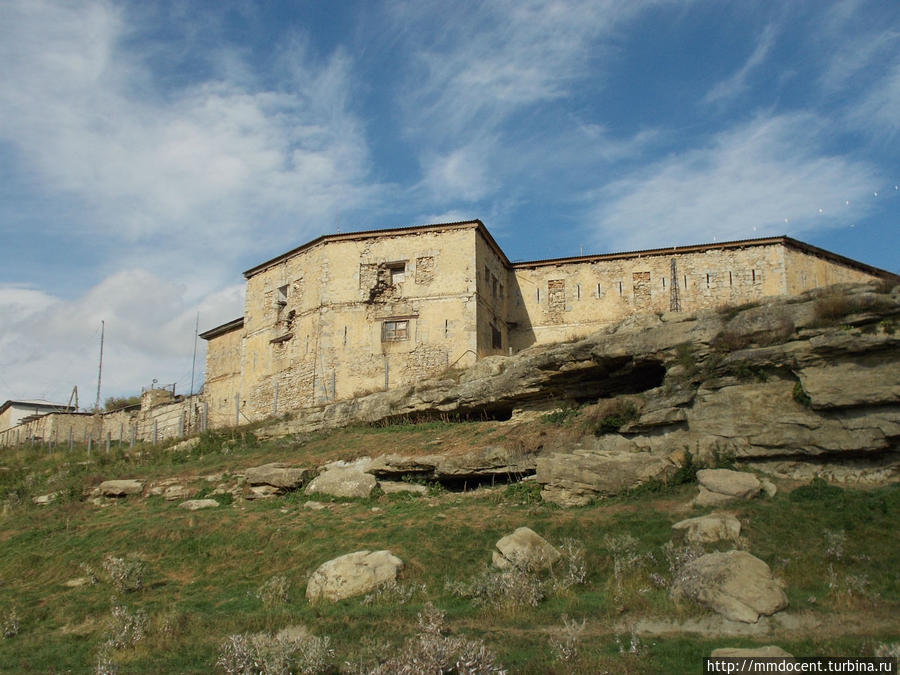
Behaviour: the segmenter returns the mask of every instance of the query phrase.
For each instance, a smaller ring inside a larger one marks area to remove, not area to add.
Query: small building
[[[0,407],[0,433],[18,425],[31,416],[37,417],[51,413],[62,412],[75,412],[75,408],[66,404],[55,403],[39,400],[27,400],[23,401],[7,400]]]
[[[837,283],[898,277],[881,270],[784,236],[700,245],[512,263],[480,220],[322,236],[246,271],[245,315],[201,334],[208,343],[205,392],[210,427],[237,424],[414,382],[450,369],[467,367],[485,356],[510,354],[534,345],[581,337],[637,313],[698,310],[792,294]]]

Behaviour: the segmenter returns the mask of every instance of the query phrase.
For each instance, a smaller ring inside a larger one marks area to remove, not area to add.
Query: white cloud
[[[790,233],[798,235],[808,232],[847,224],[864,213],[862,197],[867,194],[874,178],[869,166],[817,151],[824,125],[809,114],[758,119],[718,135],[710,145],[665,159],[608,185],[590,196],[596,206],[588,221],[595,223],[597,243],[620,250],[635,249]]]
[[[204,297],[191,299],[186,285],[162,279],[145,270],[136,269],[112,275],[73,300],[64,300],[36,290],[13,286],[0,286],[0,313],[5,319],[0,330],[4,397],[66,400],[73,386],[79,386],[82,405],[92,404],[96,385],[101,321],[105,322],[103,396],[136,393],[154,377],[165,384],[176,381],[179,392],[189,389],[197,311],[200,311],[200,332],[243,314],[243,284],[231,286]],[[195,383],[199,387],[204,369],[205,344],[200,340]]]
[[[277,225],[303,211],[309,232],[340,210],[356,207],[373,199],[379,188],[366,186],[369,161],[366,139],[356,119],[346,109],[346,92],[350,87],[350,63],[340,51],[319,63],[298,48],[290,55],[291,89],[273,90],[256,85],[244,74],[234,80],[220,79],[198,82],[179,89],[162,89],[138,53],[122,45],[129,31],[122,11],[100,0],[73,5],[45,0],[19,0],[5,4],[0,31],[0,55],[5,67],[0,89],[0,137],[18,149],[20,157],[43,176],[49,192],[71,194],[90,206],[94,233],[129,241],[170,238],[182,243],[192,230],[216,231],[212,246],[221,254],[285,237],[277,226],[259,233],[260,222]]]
[[[898,60],[876,84],[871,87],[861,101],[853,107],[849,115],[850,122],[873,135],[885,135],[891,138],[900,130],[900,60]]]

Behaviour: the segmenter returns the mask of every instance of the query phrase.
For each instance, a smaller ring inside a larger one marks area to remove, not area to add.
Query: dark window
[[[502,334],[499,328],[491,324],[492,348],[497,349],[502,349]]]

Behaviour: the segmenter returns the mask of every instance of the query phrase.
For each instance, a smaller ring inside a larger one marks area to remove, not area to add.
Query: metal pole
[[[136,425],[132,425],[131,429],[130,440],[130,447],[133,448],[135,444],[136,440],[136,433],[137,429]]]
[[[180,439],[184,436],[185,426],[185,414],[183,410],[179,416],[178,425],[178,435]]]
[[[103,350],[105,331],[105,321],[101,321],[100,357],[98,371],[98,382],[95,406],[95,412],[99,411],[101,387],[102,368]]]
[[[111,440],[111,432],[107,431],[106,443],[106,447],[105,447],[107,456],[110,452]]]
[[[87,450],[88,456],[90,456],[92,447],[92,435],[91,433],[88,437],[87,446]]]
[[[153,424],[153,443],[154,447],[157,443],[158,439],[158,420],[154,419]]]
[[[207,432],[208,416],[208,403],[204,400],[201,405],[201,432]]]

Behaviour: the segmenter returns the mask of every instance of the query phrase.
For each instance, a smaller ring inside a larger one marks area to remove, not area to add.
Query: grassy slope
[[[214,510],[187,513],[159,497],[125,499],[101,508],[80,497],[81,488],[109,478],[189,476],[234,471],[275,459],[313,466],[328,459],[396,451],[427,453],[505,442],[524,449],[565,442],[578,435],[574,426],[486,422],[355,429],[258,443],[250,432],[208,435],[195,451],[178,454],[146,448],[140,457],[95,452],[90,465],[77,464],[86,457],[27,450],[6,456],[0,482],[3,511],[0,526],[0,621],[15,607],[19,620],[19,634],[0,641],[0,672],[91,670],[107,631],[112,597],[150,617],[149,633],[135,647],[113,651],[113,660],[127,672],[210,672],[223,637],[232,633],[274,631],[291,624],[305,624],[314,634],[331,636],[336,665],[392,656],[416,629],[416,616],[427,599],[446,612],[449,631],[484,640],[513,672],[698,672],[702,657],[718,646],[753,644],[753,640],[681,638],[644,640],[635,654],[619,652],[617,637],[628,647],[627,626],[643,616],[692,617],[705,613],[700,607],[674,604],[652,578],[671,575],[661,546],[671,539],[671,523],[701,512],[685,507],[696,488],[686,485],[606,500],[584,508],[565,510],[534,501],[535,493],[518,485],[460,493],[436,491],[427,498],[380,497],[372,500],[337,501],[321,512],[302,508],[306,497],[298,493],[263,502],[240,502]],[[900,555],[893,536],[900,503],[900,491],[894,486],[870,491],[810,489],[737,505],[732,509],[745,524],[747,547],[786,581],[792,612],[811,612],[826,621],[823,630],[771,640],[797,655],[867,655],[877,643],[900,641],[898,624]],[[525,524],[555,544],[574,537],[587,549],[587,583],[550,596],[535,608],[482,607],[445,589],[446,580],[471,580],[484,569],[496,539]],[[349,551],[388,548],[406,562],[402,584],[426,585],[403,604],[387,598],[366,604],[357,599],[330,605],[309,605],[304,596],[307,577],[321,563]],[[148,568],[143,590],[117,594],[101,571],[104,555],[141,554]],[[577,662],[563,665],[554,661],[549,639],[559,631],[562,614],[587,621]],[[255,592],[276,574],[290,581],[289,602],[266,608]],[[98,570],[99,584],[65,588],[62,581],[83,575],[82,562]],[[61,500],[45,508],[32,505],[31,496],[62,489]],[[638,541],[629,551],[617,550],[608,536],[628,533]],[[617,555],[624,571],[618,586],[612,572]]]

